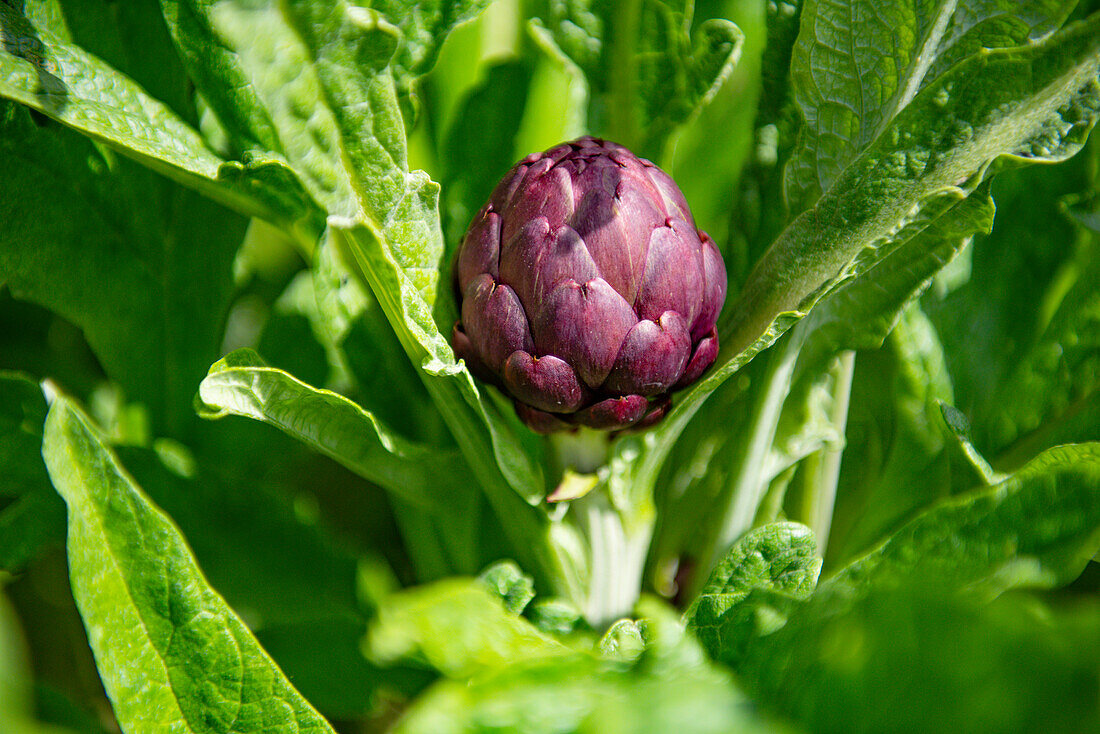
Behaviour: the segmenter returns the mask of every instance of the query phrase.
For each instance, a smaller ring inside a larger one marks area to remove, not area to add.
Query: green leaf
[[[399,96],[411,114],[408,119],[409,127],[416,121],[415,89],[418,78],[430,71],[438,56],[441,47],[451,31],[458,25],[475,17],[490,5],[490,0],[434,0],[428,3],[421,2],[410,4],[401,0],[377,0],[370,5],[385,16],[401,30],[402,38],[392,62],[392,67]]]
[[[1024,48],[987,51],[974,55],[922,89],[863,153],[846,168],[819,202],[792,223],[756,267],[732,312],[730,353],[738,353],[783,312],[808,309],[822,294],[824,286],[846,271],[867,246],[877,250],[893,241],[893,234],[918,221],[922,212],[933,211],[971,191],[994,170],[999,158],[1012,161],[1065,160],[1080,148],[1095,122],[1100,104],[1100,39],[1098,17]],[[858,259],[866,266],[872,258],[866,252]]]
[[[733,664],[743,656],[749,643],[754,637],[767,633],[767,626],[776,622],[767,616],[769,608],[760,603],[761,594],[753,592],[773,592],[794,601],[803,600],[811,595],[816,585],[821,563],[812,532],[805,526],[788,521],[763,526],[751,531],[738,541],[711,575],[702,591],[683,615],[688,626],[713,659]]]
[[[315,6],[303,0],[292,0],[284,5],[289,21],[305,42],[309,63],[321,85],[322,101],[332,110],[340,136],[340,145],[361,211],[379,228],[391,253],[427,304],[434,303],[443,244],[438,212],[438,186],[421,171],[409,172],[406,141],[393,78],[387,67],[396,47],[398,30],[375,13],[339,0],[333,8]]]
[[[203,412],[206,417],[217,418],[233,414],[268,422],[405,500],[422,507],[441,509],[450,505],[454,495],[470,481],[462,458],[454,452],[445,452],[410,442],[387,428],[371,414],[338,394],[306,385],[285,372],[269,367],[253,350],[241,349],[215,363],[199,387],[199,398],[204,405]]]
[[[381,603],[365,644],[370,657],[381,664],[411,657],[423,660],[450,678],[463,679],[499,668],[514,660],[560,657],[570,653],[568,649],[537,630],[528,622],[506,609],[501,599],[489,591],[481,581],[453,578],[394,594]]]
[[[831,566],[866,552],[919,512],[950,494],[953,489],[961,491],[973,489],[974,483],[954,487],[951,464],[943,455],[950,438],[945,434],[940,405],[952,403],[953,394],[943,350],[932,324],[917,304],[909,305],[880,350],[859,353],[852,388],[845,456],[840,476],[832,539],[826,551],[826,563]]]
[[[244,234],[245,219],[109,153],[67,130],[36,127],[26,109],[2,102],[0,109],[0,175],[6,194],[0,198],[0,216],[6,224],[0,239],[0,276],[17,298],[38,302],[78,325],[109,376],[120,384],[130,400],[144,403],[149,409],[156,434],[185,435],[193,420],[190,396],[217,352],[232,291],[232,260]]]
[[[528,576],[512,561],[499,561],[483,571],[478,577],[492,593],[499,596],[503,602],[506,610],[514,614],[521,614],[526,606],[531,602],[535,595],[532,578]]]
[[[757,648],[739,670],[739,677],[754,700],[802,729],[821,732],[1032,731],[1096,731],[1100,718],[1099,677],[1094,651],[1100,643],[1100,612],[1093,599],[1050,607],[1036,599],[1011,595],[988,605],[917,586],[882,589],[840,614],[825,600],[810,606]]]
[[[1083,444],[1052,448],[1000,483],[945,500],[913,519],[877,548],[849,565],[821,585],[820,591],[856,596],[876,584],[890,583],[917,574],[945,588],[975,589],[992,595],[1016,587],[1054,588],[1075,579],[1100,547],[1100,444]]]
[[[334,115],[324,104],[322,84],[310,64],[310,54],[276,3],[214,2],[207,0],[162,0],[161,5],[185,65],[237,149],[263,151],[260,155],[285,159],[311,196],[326,213],[351,215],[357,206],[349,175],[341,160],[340,135]]]
[[[69,507],[69,576],[100,672],[121,728],[128,731],[263,731],[277,726],[324,732],[333,730],[293,688],[234,613],[207,584],[175,526],[144,495],[102,441],[91,423],[65,396],[55,394],[46,422],[43,452],[52,480]]]
[[[708,663],[696,644],[662,606],[649,602],[640,609],[647,617],[636,624],[646,647],[630,663],[575,653],[547,658],[513,656],[508,664],[468,680],[452,680],[438,683],[411,708],[396,731],[441,733],[494,731],[525,732],[670,732],[752,732],[773,730],[758,719],[727,675]]]
[[[922,227],[917,227],[910,238],[896,237],[890,252],[880,257],[878,252],[872,265],[860,273],[858,260],[852,267],[849,278],[824,297],[798,328],[810,332],[800,358],[799,370],[811,372],[825,359],[844,349],[878,349],[897,323],[904,308],[923,293],[935,275],[969,244],[976,233],[988,233],[993,224],[994,206],[987,189],[965,197],[957,191],[943,204],[947,209]]]
[[[982,48],[1012,47],[1054,31],[1063,23],[1076,2],[1061,0],[1034,1],[1023,8],[1009,0],[936,0],[927,3],[820,0],[808,0],[802,10],[799,35],[792,56],[791,76],[795,100],[805,120],[797,150],[786,172],[787,195],[797,213],[828,191],[847,166],[886,130],[892,119],[943,72]]]
[[[317,212],[308,202],[295,178],[276,161],[265,157],[238,162],[226,162],[209,150],[201,136],[161,102],[147,95],[137,84],[81,48],[34,27],[10,6],[0,6],[0,21],[11,40],[0,49],[0,95],[26,105],[46,115],[231,208],[284,224],[290,230],[316,236]]]

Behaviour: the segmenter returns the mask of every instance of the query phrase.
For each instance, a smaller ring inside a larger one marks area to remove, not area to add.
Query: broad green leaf
[[[805,121],[798,148],[786,172],[787,195],[797,213],[830,189],[841,173],[925,87],[951,66],[981,49],[1016,46],[1057,29],[1076,4],[1071,0],[1044,0],[1023,5],[1007,0],[930,0],[919,2],[907,0],[841,2],[837,0],[809,0],[802,9],[799,35],[792,56],[791,76],[794,98]]]
[[[525,620],[508,611],[500,598],[491,592],[480,581],[454,578],[400,592],[383,601],[364,644],[371,658],[381,664],[411,657],[422,659],[448,677],[463,679],[502,667],[515,660],[562,657],[571,653],[568,649],[542,633]]]
[[[43,452],[54,485],[68,504],[70,580],[100,672],[121,728],[126,731],[207,732],[217,731],[258,732],[283,727],[300,731],[331,732],[331,728],[295,690],[228,606],[207,584],[174,524],[150,502],[121,466],[87,419],[65,396],[55,394],[46,422]]]
[[[541,19],[536,31],[584,72],[591,88],[590,121],[596,131],[618,141],[643,156],[658,158],[670,131],[693,116],[713,97],[729,74],[740,53],[743,35],[733,23],[724,19],[709,19],[692,30],[692,3],[679,4],[656,0],[640,0],[622,3],[604,1],[585,3],[544,2],[534,13]]]
[[[248,73],[249,63],[254,63],[263,45],[272,42],[262,33],[241,48],[231,44],[243,38],[243,33],[233,34],[234,29],[243,31],[244,19],[254,23],[262,16],[256,11],[250,16],[243,10],[236,12],[236,4],[205,2],[201,0],[160,0],[164,15],[188,71],[237,148],[241,150],[255,149],[286,152],[281,143],[277,126]],[[285,63],[292,63],[287,47],[282,54]],[[267,80],[276,77],[278,73],[273,70],[266,73]],[[295,90],[287,90],[289,99]]]
[[[1094,190],[1093,172],[1098,148],[1094,139],[1080,156],[1057,167],[1035,167],[1002,175],[995,184],[999,213],[992,234],[978,239],[960,285],[933,288],[922,301],[943,342],[957,395],[954,404],[970,419],[976,446],[996,464],[1004,453],[1004,468],[1013,469],[1050,445],[1096,438],[1087,407],[1090,388],[1088,295],[1094,288],[1093,246],[1079,224],[1062,213],[1067,204],[1080,200],[1082,193]],[[1075,404],[1086,410],[1063,412]]]
[[[1099,673],[1094,652],[1100,644],[1100,611],[1093,598],[1049,607],[1037,599],[1014,595],[986,604],[913,585],[880,590],[840,614],[826,599],[811,602],[781,630],[762,641],[738,669],[739,679],[755,701],[804,730],[833,733],[880,732],[1097,731],[1100,718]]]
[[[327,213],[351,215],[357,207],[349,173],[341,160],[340,133],[333,112],[325,106],[322,85],[310,63],[309,52],[277,3],[198,0],[161,0],[165,16],[184,63],[202,94],[227,130],[235,147],[244,150],[267,151],[259,154],[283,158],[300,178],[310,197]]]
[[[781,521],[751,531],[736,543],[711,575],[702,591],[684,614],[687,624],[713,659],[731,663],[740,659],[751,640],[758,635],[767,633],[767,625],[776,623],[765,614],[767,608],[759,603],[759,594],[753,597],[753,592],[774,592],[794,600],[803,600],[812,595],[822,563],[812,533],[805,525]]]
[[[374,416],[339,394],[306,385],[283,371],[267,366],[255,352],[245,349],[233,353],[213,365],[198,389],[205,417],[218,418],[232,413],[268,422],[405,500],[423,507],[440,509],[449,506],[453,498],[470,479],[461,457],[453,452],[444,452],[408,441],[381,424]]]
[[[374,12],[339,0],[330,8],[321,8],[303,0],[292,0],[284,5],[288,20],[304,42],[309,64],[319,80],[323,103],[332,111],[339,133],[340,148],[358,201],[358,209],[382,232],[389,250],[429,306],[434,303],[443,244],[438,212],[438,186],[421,171],[409,172],[404,128],[389,64],[398,42],[398,30]],[[347,214],[342,209],[330,213]]]
[[[238,162],[226,162],[209,150],[199,134],[162,103],[148,96],[137,84],[78,46],[53,36],[45,29],[32,27],[27,19],[5,4],[0,10],[6,40],[0,54],[0,96],[25,104],[173,179],[233,209],[280,223],[308,240],[318,232],[318,215],[294,177],[277,159],[261,155]]]
[[[1052,588],[1072,581],[1100,548],[1100,444],[1079,444],[1049,449],[1003,482],[947,499],[913,519],[874,550],[849,565],[821,585],[820,591],[858,596],[874,585],[893,582],[917,574],[945,588],[975,589],[992,595],[1018,586]]]
[[[812,371],[821,361],[844,349],[874,349],[879,347],[894,327],[906,305],[921,295],[936,274],[970,243],[975,234],[989,231],[993,224],[994,204],[987,191],[979,191],[967,197],[956,191],[945,205],[945,211],[907,239],[896,238],[891,251],[858,276],[844,282],[820,302],[798,327],[810,333],[800,358],[799,371]]]
[[[1054,161],[1066,159],[1080,148],[1095,122],[1100,90],[1100,18],[1094,18],[1025,48],[988,51],[975,54],[923,88],[863,153],[850,164],[813,208],[799,216],[773,245],[752,273],[732,313],[730,353],[739,353],[782,312],[807,309],[822,293],[823,287],[858,259],[865,268],[877,256],[862,251],[869,246],[876,252],[927,211],[942,211],[945,205],[969,193],[994,170],[996,161]]]
[[[0,176],[6,191],[0,199],[0,216],[6,224],[0,236],[0,277],[18,298],[41,304],[77,324],[109,376],[120,384],[129,399],[147,405],[157,434],[180,436],[188,431],[193,420],[190,396],[217,351],[232,290],[232,260],[244,234],[245,219],[97,147],[69,130],[36,126],[26,108],[0,102]]]
[[[650,602],[640,609],[647,617],[634,625],[640,631],[646,648],[630,662],[599,658],[575,653],[551,658],[525,658],[515,655],[505,665],[468,680],[441,681],[416,702],[396,730],[402,732],[485,732],[490,731],[529,732],[669,732],[753,732],[774,730],[758,718],[726,674],[707,662],[698,647],[664,608]]]
[[[826,563],[831,566],[865,552],[923,509],[950,494],[953,484],[951,465],[943,455],[949,439],[943,426],[940,405],[952,403],[953,394],[943,350],[932,324],[916,304],[909,305],[879,351],[859,352],[853,381],[846,449],[840,477],[832,538],[826,550]],[[976,486],[972,483],[955,489],[968,491]]]

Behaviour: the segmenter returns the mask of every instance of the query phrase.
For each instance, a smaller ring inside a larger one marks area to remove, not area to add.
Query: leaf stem
[[[714,503],[721,514],[712,531],[714,538],[704,546],[708,549],[693,583],[694,591],[701,585],[732,543],[751,527],[758,508],[767,488],[764,472],[769,450],[773,444],[783,404],[790,390],[798,355],[805,340],[805,329],[793,329],[782,341],[770,356],[743,441],[734,448],[741,454],[732,464],[735,474]]]
[[[844,446],[842,441],[835,445],[824,447],[806,459],[808,476],[808,491],[805,496],[804,520],[813,531],[818,544],[818,553],[824,557],[830,531]],[[830,420],[840,437],[845,434],[855,361],[855,352],[847,349],[838,356],[835,370],[834,399]]]

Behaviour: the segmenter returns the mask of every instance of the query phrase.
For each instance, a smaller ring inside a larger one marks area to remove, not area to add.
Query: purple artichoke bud
[[[610,430],[649,426],[663,418],[670,406],[669,392],[695,382],[718,356],[716,321],[725,299],[727,282],[724,263],[712,239],[696,228],[689,207],[675,182],[656,166],[616,144],[589,136],[522,159],[501,181],[468,230],[458,254],[454,280],[462,319],[455,325],[452,345],[474,374],[506,391],[515,401],[517,413],[528,426],[543,434],[579,425]]]

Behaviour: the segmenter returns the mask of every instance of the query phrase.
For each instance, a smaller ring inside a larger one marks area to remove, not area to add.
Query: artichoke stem
[[[563,472],[570,469],[579,474],[593,474],[607,462],[610,446],[609,433],[580,426],[576,431],[551,434],[550,439],[559,468]]]
[[[595,629],[603,630],[619,619],[629,616],[639,597],[644,566],[653,527],[647,523],[631,532],[609,500],[605,491],[597,490],[574,502],[571,509],[575,512],[578,524],[589,545],[589,574],[586,597],[583,603],[583,615]]]

